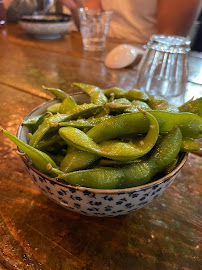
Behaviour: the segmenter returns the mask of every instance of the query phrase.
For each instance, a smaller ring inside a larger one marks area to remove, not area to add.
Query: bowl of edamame
[[[194,140],[202,137],[202,120],[200,111],[202,99],[192,100],[178,108],[171,105],[165,100],[158,96],[147,95],[140,90],[132,89],[128,91],[115,87],[103,90],[96,86],[79,83],[73,84],[85,93],[71,96],[59,89],[49,88],[44,88],[55,95],[56,99],[51,100],[34,109],[24,120],[18,131],[17,138],[2,128],[3,133],[17,145],[22,159],[32,179],[45,195],[66,209],[86,215],[99,216],[113,216],[126,214],[139,209],[160,196],[172,182],[187,160],[187,152],[196,151],[200,148]]]

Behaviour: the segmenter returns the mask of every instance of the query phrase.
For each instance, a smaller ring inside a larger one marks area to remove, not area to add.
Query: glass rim
[[[92,8],[82,7],[84,8],[79,8],[78,11],[82,13],[87,13],[100,14],[104,13],[110,15],[114,12],[111,10],[104,10],[100,8]]]
[[[169,35],[155,34],[150,37],[150,41],[148,42],[155,42],[160,43],[165,45],[176,46],[190,46],[191,42],[192,41],[188,38],[183,36],[175,35]]]

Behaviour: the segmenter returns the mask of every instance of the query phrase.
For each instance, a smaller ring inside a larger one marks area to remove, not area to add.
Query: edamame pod
[[[100,88],[96,86],[82,83],[74,83],[72,84],[82,89],[86,94],[90,96],[91,100],[91,102],[95,104],[99,104],[104,105],[107,101],[107,100],[106,96],[105,96]]]
[[[0,131],[1,131],[17,146],[25,153],[26,153],[31,160],[32,162],[35,166],[37,168],[43,172],[48,174],[54,176],[61,173],[53,160],[45,153],[23,142],[14,136],[14,135],[0,127]]]
[[[45,119],[43,122],[34,133],[29,142],[30,146],[35,147],[36,147],[39,142],[41,139],[50,129],[52,127],[56,124],[62,121],[64,121],[68,120],[69,116],[68,114],[56,114],[52,116]]]
[[[42,88],[50,92],[61,101],[62,101],[68,96],[69,96],[67,93],[60,89],[54,88],[50,88],[43,86],[42,87]]]
[[[70,126],[78,128],[89,128],[93,127],[98,124],[111,117],[113,116],[106,116],[95,118],[84,119],[72,120],[67,122],[63,122],[59,123],[59,126],[62,127],[66,127]]]
[[[84,169],[88,167],[99,158],[99,156],[95,154],[75,149],[76,150],[71,151],[67,151],[66,155],[62,161],[60,165],[60,169],[61,171],[66,173],[67,172],[78,171],[76,170]]]
[[[130,101],[124,98],[119,98],[121,99],[115,99],[114,101],[110,102],[109,102],[105,105],[110,108],[111,111],[116,111],[114,112],[120,113],[124,112],[126,109],[131,107],[132,106]]]
[[[202,116],[202,96],[201,98],[194,100],[193,99],[193,98],[185,103],[179,107],[179,111],[182,112],[189,112],[199,115],[201,118]]]
[[[175,113],[179,112],[178,108],[168,103],[165,99],[160,96],[156,95],[149,95],[149,100],[147,102],[149,106],[152,110],[162,110],[170,112],[174,112]]]
[[[47,111],[53,113],[54,114],[59,113],[60,109],[61,103],[56,103],[52,105],[50,105],[47,109]]]
[[[147,118],[140,112],[118,115],[108,119],[97,125],[88,131],[87,134],[91,138],[98,143],[107,140],[113,139],[124,135],[125,134],[144,134],[148,132],[149,126],[149,122]],[[162,111],[150,111],[149,113],[153,115],[156,118],[159,125],[159,132],[162,133],[168,132],[176,126],[180,127],[183,137],[195,138],[202,138],[202,118],[197,115],[189,113],[173,113]]]
[[[113,88],[103,90],[103,92],[109,99],[113,94],[115,98],[125,98],[129,100],[130,101],[136,100],[147,101],[149,98],[147,94],[140,90],[136,89],[132,89],[128,91],[126,91],[122,89],[117,87],[113,87]]]
[[[36,147],[39,142],[44,135],[49,131],[51,127],[58,127],[58,124],[61,122],[69,120],[78,118],[79,117],[89,117],[93,115],[97,112],[102,109],[102,106],[97,105],[93,104],[81,104],[83,105],[78,105],[72,109],[71,114],[56,114],[50,117],[45,119],[44,121],[38,128],[31,138],[29,144],[34,147]]]
[[[64,114],[66,114],[71,113],[72,109],[74,109],[77,105],[77,104],[74,99],[70,96],[67,96],[62,102],[60,106],[59,113]]]
[[[129,143],[117,141],[106,141],[99,145],[94,142],[90,137],[80,130],[75,128],[71,127],[60,128],[59,133],[62,138],[69,144],[80,150],[82,150],[112,159],[117,160],[132,160],[144,155],[148,153],[152,149],[158,138],[159,132],[158,121],[157,123],[156,118],[149,113],[144,111],[145,116],[148,118],[150,126],[149,125],[149,130],[147,134],[144,139],[140,140],[138,144]]]
[[[180,152],[188,152],[199,151],[200,149],[200,147],[197,142],[196,143],[193,139],[189,138],[183,138],[181,147]]]
[[[138,162],[134,164],[126,166],[122,168],[112,168],[104,167],[86,170],[82,170],[65,174],[58,175],[60,179],[70,184],[83,186],[91,188],[108,189],[128,188],[142,185],[150,181],[155,175],[163,170],[175,159],[179,152],[182,140],[182,137],[180,129],[176,127],[166,135],[160,143],[156,147],[148,161]]]

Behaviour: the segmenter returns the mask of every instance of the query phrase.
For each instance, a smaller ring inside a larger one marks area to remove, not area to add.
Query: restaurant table
[[[188,160],[170,187],[157,199],[139,210],[123,216],[104,218],[85,216],[67,210],[52,201],[37,188],[28,175],[20,159],[16,154],[16,146],[0,133],[0,269],[35,270],[71,270],[75,269],[84,270],[131,270],[135,269],[194,270],[201,270],[201,263],[202,223],[201,190],[202,161],[201,152],[189,154]],[[137,63],[129,67],[118,70],[107,69],[104,64],[104,58],[109,51],[121,42],[114,39],[107,39],[106,49],[103,53],[87,52],[83,50],[80,33],[75,32],[67,33],[62,39],[54,40],[35,40],[25,34],[18,25],[7,25],[7,29],[1,29],[0,38],[0,125],[15,135],[18,128],[23,119],[32,109],[53,97],[42,89],[41,85],[60,88],[71,94],[79,91],[70,85],[74,81],[92,84],[105,88],[116,86],[121,87],[127,90],[134,87],[134,83],[137,70]],[[202,53],[191,52],[189,62],[189,76],[184,98],[185,101],[193,96],[198,97],[202,96]],[[140,43],[135,45],[141,47]]]

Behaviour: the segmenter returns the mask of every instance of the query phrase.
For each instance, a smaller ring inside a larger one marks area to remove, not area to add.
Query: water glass
[[[80,29],[80,33],[81,31],[83,45],[85,50],[92,51],[100,51],[104,50],[106,41],[106,36],[108,32],[109,25],[112,12],[108,10],[109,11],[103,11],[98,9],[94,9],[80,8],[82,9],[79,9]]]
[[[150,40],[146,46],[146,52],[141,61],[139,65],[136,80],[136,88],[140,89],[150,94],[160,95],[168,99],[179,97],[185,92],[188,72],[188,53],[190,50],[190,40],[184,37],[179,36],[159,35],[153,35]]]

